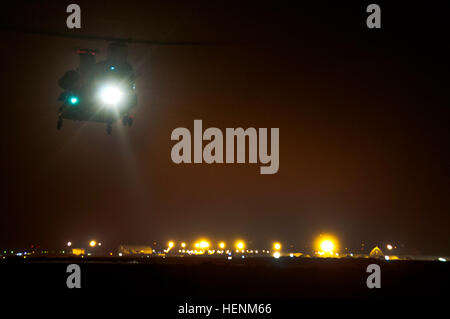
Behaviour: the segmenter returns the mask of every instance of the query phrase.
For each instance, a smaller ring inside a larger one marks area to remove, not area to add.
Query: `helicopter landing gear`
[[[63,122],[63,120],[61,116],[61,115],[58,116],[57,125],[57,130],[61,130]]]
[[[111,135],[112,131],[112,123],[107,123],[107,127],[106,130],[108,135]]]

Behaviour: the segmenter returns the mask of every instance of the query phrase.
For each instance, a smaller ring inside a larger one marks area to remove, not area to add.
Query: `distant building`
[[[80,255],[84,255],[85,253],[85,249],[81,248],[73,248],[72,250],[72,254],[75,255],[79,256]]]
[[[148,246],[130,245],[120,245],[118,249],[119,253],[121,253],[124,255],[137,255],[144,254],[146,255],[154,253],[152,247]]]

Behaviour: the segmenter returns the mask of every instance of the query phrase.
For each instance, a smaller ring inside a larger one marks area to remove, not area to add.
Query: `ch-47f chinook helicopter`
[[[133,122],[133,117],[132,113],[137,103],[137,98],[135,90],[134,73],[132,68],[127,61],[127,46],[123,43],[115,42],[111,42],[108,47],[107,57],[105,61],[96,62],[96,51],[89,49],[78,49],[77,52],[80,58],[80,64],[76,70],[67,71],[59,81],[59,85],[64,91],[60,95],[58,100],[63,104],[58,109],[57,129],[60,130],[65,119],[80,121],[88,121],[105,123],[107,128],[107,133],[111,135],[112,129],[112,124],[118,120],[122,120],[124,125],[131,126]]]
[[[92,49],[76,49],[81,61],[77,69],[67,71],[58,82],[59,86],[64,90],[59,96],[58,100],[60,104],[57,115],[57,130],[62,129],[64,120],[87,121],[105,123],[108,135],[112,133],[112,124],[117,121],[121,121],[125,125],[130,127],[133,123],[133,113],[137,103],[137,94],[135,90],[134,73],[132,66],[127,62],[128,50],[128,44],[132,43],[156,46],[194,46],[215,45],[219,43],[197,42],[181,42],[159,41],[108,37],[91,35],[55,32],[25,28],[14,26],[2,25],[0,29],[15,32],[29,33],[44,36],[68,38],[82,40],[97,40],[109,42],[106,59],[97,63],[96,58],[97,51]]]
[[[216,43],[194,42],[164,42],[144,40],[126,39],[80,35],[64,35],[46,32],[47,35],[86,39],[103,40],[110,41],[108,48],[106,61],[96,62],[96,51],[91,49],[76,49],[80,59],[79,67],[75,70],[67,71],[59,81],[59,85],[64,91],[60,95],[58,100],[63,104],[58,109],[57,129],[61,130],[64,119],[79,121],[89,121],[106,123],[107,134],[112,134],[112,124],[120,119],[124,125],[129,126],[133,125],[133,111],[137,104],[137,95],[135,90],[134,73],[132,66],[127,62],[128,50],[128,43],[133,43],[162,46],[160,45],[179,46],[218,45]]]

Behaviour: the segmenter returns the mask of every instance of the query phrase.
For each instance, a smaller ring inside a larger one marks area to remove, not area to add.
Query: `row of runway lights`
[[[225,250],[226,246],[226,242],[219,242],[217,250],[213,249],[209,249],[211,245],[208,240],[202,240],[194,243],[194,249],[186,249],[187,245],[184,241],[180,245],[182,249],[177,250],[180,253],[192,255],[198,255],[206,253],[210,255],[217,254],[221,255],[226,254],[228,255],[227,259],[232,259],[232,250]],[[260,254],[260,250],[246,250],[245,247],[246,245],[244,241],[240,240],[235,242],[235,248],[234,252],[239,253]],[[281,256],[281,251],[282,245],[278,242],[273,242],[273,257],[278,258]],[[168,253],[175,248],[175,242],[169,241],[167,245],[167,249],[164,250],[165,253]],[[270,254],[270,250],[262,250],[262,254]],[[290,257],[294,257],[294,253],[290,253]],[[242,258],[246,258],[243,255]]]
[[[197,254],[203,254],[207,251],[209,255],[210,254],[218,253],[216,254],[231,254],[231,250],[223,250],[226,246],[226,242],[221,242],[217,245],[221,250],[213,250],[209,249],[211,245],[208,240],[202,240],[195,243],[194,244],[195,249],[190,250],[186,249],[187,245],[184,241],[179,245],[184,249],[179,249],[178,253]],[[246,245],[244,241],[239,240],[235,243],[236,249],[236,253],[243,252],[259,254],[259,250],[246,250],[244,249]],[[281,244],[278,242],[273,243],[274,255],[276,258],[280,257]],[[172,250],[175,246],[175,242],[169,241],[167,244],[167,249],[164,250],[165,254]],[[92,248],[103,245],[100,242],[96,242],[95,240],[91,240],[88,245]],[[72,242],[68,241],[67,244],[68,248],[72,246]],[[268,250],[264,250],[261,252],[269,254],[271,252]]]
[[[187,245],[186,242],[181,242],[179,247],[183,248],[178,250],[179,253],[194,254],[205,254],[206,252],[209,254],[223,254],[225,253],[231,255],[232,250],[226,250],[225,252],[226,243],[222,241],[218,243],[218,250],[210,249],[212,244],[207,240],[200,240],[194,243],[194,249],[186,249]],[[333,251],[337,248],[335,240],[325,238],[320,242],[318,247],[319,249],[318,254],[323,255],[338,256],[338,254]],[[242,239],[235,242],[235,253],[241,253],[260,254],[258,250],[245,250],[246,244]],[[273,256],[278,259],[281,255],[282,246],[280,242],[273,242]],[[176,245],[174,241],[168,241],[166,250],[165,248],[163,253],[168,253],[174,249]],[[88,245],[92,248],[103,245],[95,240],[91,240]],[[262,250],[262,253],[270,254],[270,250]],[[72,242],[68,241],[67,246],[72,247]],[[295,255],[291,253],[290,256],[292,257]]]
[[[318,251],[317,252],[319,255],[334,254],[337,249],[337,239],[327,238],[323,238],[315,245]],[[186,250],[187,245],[184,241],[180,244],[184,251],[183,251],[179,250],[179,252],[190,252],[192,253],[199,250],[204,251],[209,250],[210,246],[210,242],[206,240],[202,240],[194,243],[195,250]],[[245,242],[241,240],[235,242],[236,253],[240,251],[244,252]],[[175,242],[170,240],[167,244],[167,248],[164,252],[168,252],[175,247]],[[278,242],[273,242],[273,251],[281,251],[282,245]],[[92,248],[103,245],[101,244],[103,243],[92,240],[89,242],[89,246]],[[226,246],[226,242],[219,242],[217,247],[223,250]],[[390,250],[394,249],[392,245],[389,244],[385,247]],[[67,244],[68,248],[72,246],[72,242],[69,241]],[[257,249],[255,253],[258,253]]]
[[[215,250],[210,249],[211,245],[209,241],[205,240],[202,240],[194,243],[194,248],[196,249],[188,250],[186,249],[187,245],[184,241],[180,245],[183,249],[178,252],[184,252],[182,251],[188,252],[203,251],[214,252]],[[236,252],[253,252],[253,250],[245,250],[246,245],[244,241],[240,240],[235,243]],[[175,247],[175,242],[170,240],[167,244],[167,249],[165,249],[165,252],[169,252],[171,250]],[[223,241],[218,243],[218,248],[219,248],[218,252],[223,252],[227,244]],[[278,241],[272,244],[275,251],[281,251],[282,246]],[[225,252],[230,253],[230,249]],[[256,249],[255,251],[257,254],[258,252]]]

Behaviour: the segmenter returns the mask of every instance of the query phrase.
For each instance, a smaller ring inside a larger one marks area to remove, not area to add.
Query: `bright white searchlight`
[[[113,86],[106,86],[101,89],[100,94],[100,98],[101,100],[106,106],[111,107],[116,107],[120,101],[121,101],[123,96],[123,92],[117,87]]]

